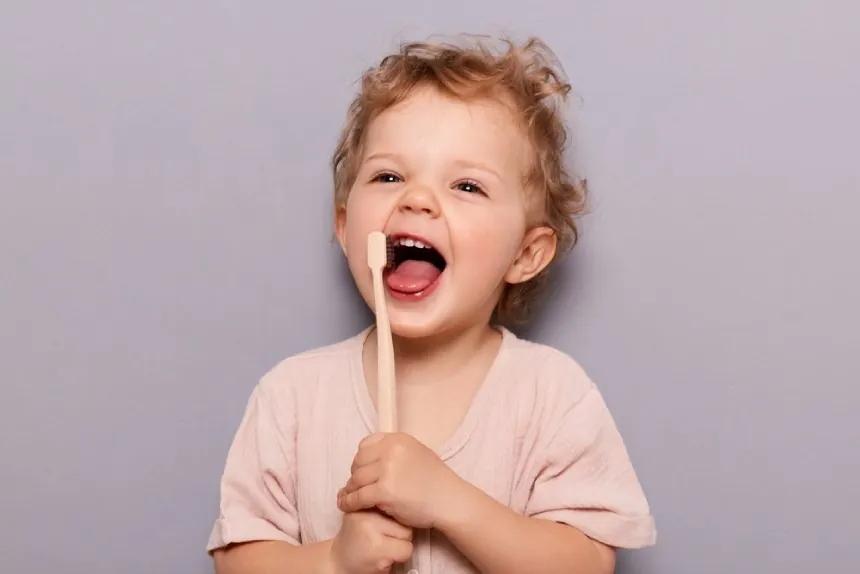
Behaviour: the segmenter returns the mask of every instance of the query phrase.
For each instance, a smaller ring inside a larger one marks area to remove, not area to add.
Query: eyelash
[[[371,180],[372,182],[377,183],[398,183],[396,182],[386,181],[383,179],[388,177],[395,178],[400,181],[403,179],[393,173],[387,172],[383,172],[375,175]]]
[[[455,187],[466,193],[472,194],[476,193],[480,195],[486,195],[486,193],[481,185],[472,180],[463,180],[455,184]],[[375,183],[397,183],[402,182],[402,178],[390,172],[382,172],[372,177],[371,181]],[[464,186],[469,186],[475,189],[471,192],[461,188]],[[388,181],[387,178],[393,178],[398,181]]]
[[[470,192],[463,190],[465,194],[466,193],[476,193],[480,195],[486,195],[486,194],[481,185],[476,182],[472,180],[464,180],[457,183],[456,185],[459,189],[462,186],[470,186],[474,188],[474,191]]]

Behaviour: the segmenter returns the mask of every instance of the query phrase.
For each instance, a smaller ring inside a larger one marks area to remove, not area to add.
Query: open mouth
[[[389,238],[393,259],[391,267],[387,273],[386,283],[391,294],[402,299],[414,300],[426,297],[433,290],[448,263],[438,250],[426,241],[406,235],[400,235]]]

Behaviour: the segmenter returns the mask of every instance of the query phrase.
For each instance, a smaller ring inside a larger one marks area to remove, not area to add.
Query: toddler
[[[376,335],[372,326],[342,342],[287,358],[264,376],[253,391],[230,451],[221,483],[221,505],[208,545],[219,574],[375,574],[394,571],[415,574],[607,574],[615,571],[615,549],[649,546],[656,540],[649,507],[616,426],[597,388],[573,359],[552,348],[521,339],[502,325],[527,318],[555,255],[576,243],[576,217],[585,210],[585,186],[565,166],[566,129],[559,114],[570,87],[550,51],[537,39],[495,51],[480,41],[467,44],[408,43],[364,75],[333,158],[335,232],[361,296],[373,307],[372,278],[367,262],[367,236],[382,230],[393,244],[393,266],[384,275],[395,349],[400,433],[376,432]]]

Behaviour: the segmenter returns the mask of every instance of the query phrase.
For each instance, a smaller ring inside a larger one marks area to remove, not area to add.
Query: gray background
[[[858,166],[860,9],[834,2],[537,1],[530,7],[514,2],[310,2],[296,8],[276,1],[5,1],[0,4],[0,559],[2,573],[204,573],[211,569],[203,548],[217,509],[217,484],[229,442],[256,379],[284,356],[351,335],[368,321],[331,240],[328,159],[358,74],[399,40],[465,31],[539,33],[560,54],[583,102],[579,114],[582,162],[596,199],[580,251],[563,268],[552,305],[529,334],[574,355],[600,384],[623,432],[659,524],[658,547],[622,555],[619,571],[627,574],[808,573],[854,571],[858,530],[858,334],[860,170]]]

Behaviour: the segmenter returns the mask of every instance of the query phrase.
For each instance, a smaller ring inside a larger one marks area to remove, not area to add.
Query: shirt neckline
[[[498,350],[480,386],[473,397],[465,415],[457,428],[435,452],[442,460],[448,460],[458,453],[467,443],[481,419],[481,415],[494,395],[493,390],[497,385],[504,368],[503,364],[507,355],[506,349],[517,336],[503,326],[493,326],[502,334],[502,340]],[[354,337],[350,351],[351,377],[355,400],[362,418],[369,432],[373,433],[378,431],[378,414],[367,385],[363,360],[363,348],[368,337],[376,327],[372,324]]]

